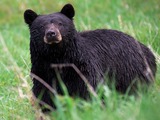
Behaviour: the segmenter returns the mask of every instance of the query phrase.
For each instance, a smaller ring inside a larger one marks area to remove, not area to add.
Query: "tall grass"
[[[5,0],[1,0],[0,15],[1,16],[0,21],[0,120],[27,120],[40,119],[41,116],[46,119],[61,120],[101,120],[107,119],[112,120],[122,120],[126,119],[137,120],[156,120],[160,119],[159,109],[160,103],[160,65],[159,67],[160,59],[160,51],[159,47],[160,43],[160,34],[159,30],[160,26],[159,19],[160,21],[160,7],[159,0],[149,1],[137,0],[131,1],[133,0],[100,0],[85,0],[83,1],[79,0],[75,1],[69,0],[54,1],[46,0],[47,1],[37,0],[32,1],[24,0],[17,0],[13,1]],[[30,64],[29,41],[29,33],[27,25],[25,25],[23,18],[23,13],[28,7],[40,14],[44,14],[59,11],[64,4],[69,2],[75,6],[76,14],[74,19],[75,25],[78,31],[101,28],[116,29],[132,35],[141,42],[150,47],[156,56],[157,60],[158,69],[154,86],[150,88],[147,93],[140,93],[139,97],[122,95],[113,90],[114,91],[109,90],[107,86],[102,87],[102,91],[97,93],[98,97],[97,98],[93,97],[92,101],[85,101],[79,98],[72,98],[67,95],[63,96],[57,96],[55,102],[58,108],[57,110],[45,116],[40,112],[39,108],[32,106],[31,90],[32,84],[29,74],[30,74]],[[104,97],[104,102],[106,106],[102,106],[100,97],[103,93]]]

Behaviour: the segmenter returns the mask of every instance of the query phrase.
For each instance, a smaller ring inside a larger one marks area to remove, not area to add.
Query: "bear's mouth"
[[[48,38],[47,39],[46,34],[44,37],[44,41],[46,44],[50,44],[59,43],[63,40],[62,39],[61,35],[58,35],[54,37]]]

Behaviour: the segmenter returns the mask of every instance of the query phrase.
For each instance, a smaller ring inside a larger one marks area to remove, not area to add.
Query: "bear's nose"
[[[52,30],[48,31],[47,30],[46,37],[47,39],[51,39],[55,37],[56,36],[56,32]]]

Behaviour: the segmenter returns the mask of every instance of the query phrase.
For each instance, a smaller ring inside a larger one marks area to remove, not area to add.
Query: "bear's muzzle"
[[[62,41],[62,37],[58,28],[57,28],[53,25],[47,29],[45,33],[44,40],[45,43],[47,44],[51,44],[58,43]]]

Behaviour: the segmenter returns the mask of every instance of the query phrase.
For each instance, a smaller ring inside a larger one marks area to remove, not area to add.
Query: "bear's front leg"
[[[56,108],[54,104],[54,94],[44,85],[37,80],[35,79],[33,79],[33,85],[32,90],[33,94],[36,98],[43,112],[47,112],[55,109]]]

